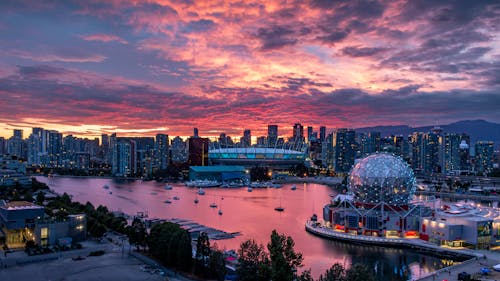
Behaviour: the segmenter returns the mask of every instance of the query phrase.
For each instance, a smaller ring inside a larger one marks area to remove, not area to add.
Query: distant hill
[[[438,125],[447,133],[465,133],[471,136],[471,141],[473,144],[478,140],[494,141],[497,146],[500,142],[500,124],[490,122],[483,120],[464,120],[445,125]],[[412,127],[405,125],[399,125],[397,126],[381,126],[357,128],[356,131],[366,133],[372,131],[380,132],[382,136],[399,135],[409,135],[414,132],[428,132],[435,126]]]

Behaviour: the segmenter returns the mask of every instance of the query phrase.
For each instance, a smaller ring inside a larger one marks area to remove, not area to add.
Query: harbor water
[[[175,218],[191,220],[204,225],[229,232],[240,232],[236,238],[213,241],[221,249],[238,249],[241,242],[251,238],[265,245],[267,245],[272,229],[292,237],[295,242],[295,249],[303,254],[305,265],[301,270],[310,268],[315,279],[337,261],[347,267],[354,263],[363,263],[373,270],[378,280],[415,280],[436,270],[454,263],[454,261],[431,256],[406,249],[390,248],[352,244],[320,238],[305,231],[304,224],[314,212],[321,219],[323,206],[328,202],[335,191],[328,186],[317,184],[295,184],[296,190],[291,189],[292,184],[285,184],[280,188],[254,188],[251,192],[246,188],[205,188],[205,195],[198,195],[198,188],[190,188],[181,183],[169,183],[173,188],[169,190],[165,189],[165,183],[150,181],[116,182],[110,179],[99,178],[45,177],[36,177],[39,181],[47,183],[51,189],[58,193],[68,193],[73,199],[82,203],[90,202],[95,206],[104,205],[113,211],[120,211],[130,215],[140,212],[147,213],[150,218],[170,219]],[[281,213],[274,209],[280,206],[285,209]],[[198,204],[193,202],[198,198]],[[209,207],[214,204],[218,207]]]

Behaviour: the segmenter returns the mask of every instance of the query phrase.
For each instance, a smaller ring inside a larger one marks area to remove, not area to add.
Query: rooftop
[[[0,203],[0,208],[6,209],[9,210],[30,209],[38,209],[43,208],[43,207],[27,201],[12,201],[10,202],[6,202]]]

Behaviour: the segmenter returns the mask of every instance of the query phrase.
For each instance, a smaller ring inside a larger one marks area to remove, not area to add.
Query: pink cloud
[[[104,42],[106,43],[115,41],[120,43],[123,44],[127,44],[129,43],[125,40],[119,37],[120,36],[105,34],[91,34],[89,35],[83,35],[79,36],[84,40],[89,41],[97,41]]]

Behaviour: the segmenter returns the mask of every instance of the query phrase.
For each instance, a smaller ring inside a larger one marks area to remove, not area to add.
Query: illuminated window
[[[48,228],[44,227],[45,228],[41,228],[41,239],[45,239],[48,238]]]

